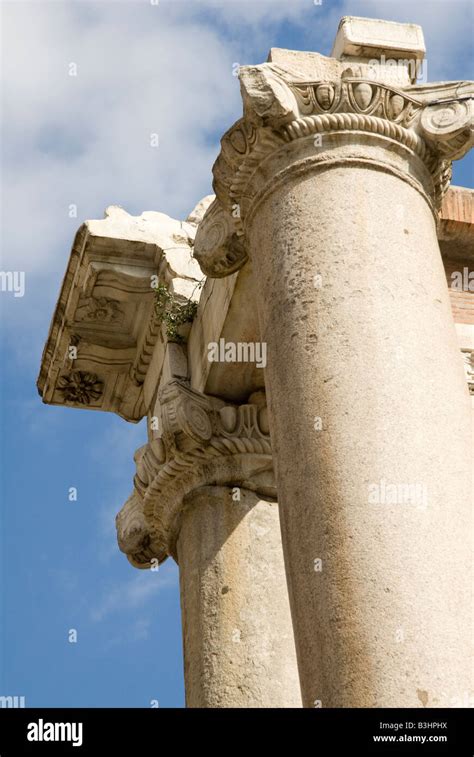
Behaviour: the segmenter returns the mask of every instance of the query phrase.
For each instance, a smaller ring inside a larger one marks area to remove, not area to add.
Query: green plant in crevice
[[[164,323],[166,327],[166,334],[169,340],[180,343],[184,343],[184,338],[179,332],[180,326],[192,322],[196,314],[198,304],[191,299],[179,300],[172,294],[164,284],[159,284],[155,289],[155,313],[160,322]],[[197,286],[202,286],[200,282]]]

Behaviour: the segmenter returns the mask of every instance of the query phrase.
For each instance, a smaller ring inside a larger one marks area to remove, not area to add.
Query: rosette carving
[[[63,396],[66,402],[82,404],[88,404],[100,398],[103,392],[104,384],[102,380],[98,378],[96,374],[77,370],[60,377],[57,386],[58,390]]]

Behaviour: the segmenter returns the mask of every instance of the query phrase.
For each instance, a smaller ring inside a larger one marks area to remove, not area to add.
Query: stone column
[[[268,346],[266,382],[282,524],[282,535],[304,705],[330,707],[429,707],[457,705],[472,689],[471,645],[472,641],[472,459],[469,399],[454,330],[436,232],[438,204],[449,183],[450,159],[460,157],[472,143],[469,100],[458,100],[461,84],[399,87],[372,80],[365,68],[317,57],[314,80],[272,63],[240,69],[245,116],[222,139],[222,151],[214,170],[217,200],[201,224],[195,251],[205,273],[221,277],[251,257],[256,274],[261,335]],[[442,96],[450,102],[428,105]]]
[[[118,543],[134,566],[147,569],[171,556],[179,563],[182,611],[186,702],[188,707],[301,707],[301,697],[283,557],[266,408],[263,393],[252,395],[247,405],[235,406],[190,390],[184,383],[173,381],[161,388],[155,415],[159,413],[162,435],[136,452],[137,471],[134,492],[117,517]]]
[[[188,496],[177,539],[177,555],[180,571],[186,701],[187,707],[302,707],[283,560],[277,503],[263,501],[253,492],[243,489],[239,492],[227,487],[203,487]]]

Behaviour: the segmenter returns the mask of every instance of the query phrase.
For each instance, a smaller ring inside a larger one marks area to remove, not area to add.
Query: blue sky
[[[429,81],[472,78],[472,3],[461,0],[340,0],[314,5],[312,0],[239,0],[162,0],[154,6],[148,0],[84,2],[80,0],[2,2],[2,118],[2,207],[1,230],[2,270],[26,271],[26,293],[22,299],[0,292],[2,355],[0,376],[1,404],[1,536],[0,695],[25,696],[27,706],[147,707],[156,698],[162,707],[184,706],[178,576],[177,567],[169,560],[157,573],[134,570],[116,547],[114,518],[132,488],[133,453],[146,439],[144,424],[132,425],[113,415],[44,406],[34,387],[43,346],[76,228],[87,218],[101,218],[106,205],[117,204],[134,214],[156,209],[182,219],[211,188],[211,166],[218,152],[218,138],[240,116],[241,106],[233,65],[264,62],[271,46],[311,50],[329,54],[340,16],[349,14],[421,23],[425,34]],[[456,164],[454,183],[473,187],[473,157]],[[160,148],[150,147],[150,133],[160,134]],[[67,500],[70,486],[78,489],[77,502]],[[68,630],[77,629],[77,643],[68,642]],[[70,62],[77,64],[77,77],[68,76]],[[69,205],[77,205],[77,218],[69,218]]]

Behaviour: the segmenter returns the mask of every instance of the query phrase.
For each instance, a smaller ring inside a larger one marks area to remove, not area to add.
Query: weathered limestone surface
[[[406,23],[402,25],[394,22],[348,16],[341,19],[331,54],[331,57],[344,61],[356,62],[365,66],[368,61],[380,60],[381,74],[384,79],[390,78],[394,82],[397,75],[402,83],[412,83],[416,81],[417,68],[412,63],[419,64],[424,58],[426,51],[422,29],[418,25]]]
[[[339,168],[319,175],[317,184],[311,177],[285,183],[259,210],[258,223],[250,230],[250,248],[261,252],[256,266],[265,293],[260,306],[261,327],[270,355],[266,377],[277,456],[277,479],[292,603],[306,704],[320,698],[328,706],[421,706],[426,693],[428,705],[441,705],[471,689],[471,608],[470,597],[472,460],[467,392],[454,336],[441,259],[436,254],[435,223],[420,194],[391,175],[368,170]],[[369,487],[383,481],[395,485],[424,486],[426,502],[371,504]],[[397,222],[392,199],[395,195],[407,210],[402,226]],[[323,288],[310,290],[315,272],[322,276]],[[347,189],[359,180],[364,188],[356,198]],[[312,571],[315,558],[323,559],[322,573]],[[322,418],[322,430],[314,430],[315,418]],[[273,229],[270,238],[258,231],[263,227]],[[433,556],[443,567],[442,571],[433,570]],[[306,235],[297,240],[303,223]],[[294,296],[297,287],[306,297]],[[377,213],[371,211],[376,197]]]
[[[451,160],[461,157],[472,144],[472,86],[462,82],[429,85],[395,84],[388,75],[368,76],[374,24],[357,21],[353,37],[344,36],[344,23],[335,46],[342,62],[317,57],[318,79],[303,82],[294,74],[298,53],[291,53],[292,65],[270,63],[240,69],[244,117],[226,133],[214,171],[215,199],[197,231],[195,253],[208,276],[226,276],[250,258],[258,281],[260,333],[269,346],[266,378],[285,558],[305,706],[424,706],[453,705],[472,691],[471,645],[472,641],[472,452],[469,398],[455,334],[436,231],[437,212],[449,184]],[[399,50],[407,50],[405,26],[394,24],[391,32],[400,36]],[[420,34],[412,57],[420,57]],[[386,485],[396,496],[387,500]]]
[[[202,275],[192,253],[196,224],[177,221],[162,213],[146,212],[139,217],[131,216],[119,207],[111,206],[106,210],[105,219],[87,221],[79,229],[74,240],[68,265],[44,350],[38,384],[39,392],[45,402],[117,413],[126,420],[136,422],[146,415],[146,400],[143,389],[154,347],[164,350],[166,338],[162,326],[154,315],[153,277],[165,285],[177,300],[198,299],[197,286]]]
[[[222,487],[204,487],[188,496],[182,516],[177,544],[177,554],[180,572],[185,664],[186,702],[188,707],[226,707],[231,703],[235,707],[302,707],[287,592],[281,589],[286,585],[277,505],[260,499],[254,492],[241,489],[240,500],[233,499],[233,489]]]

